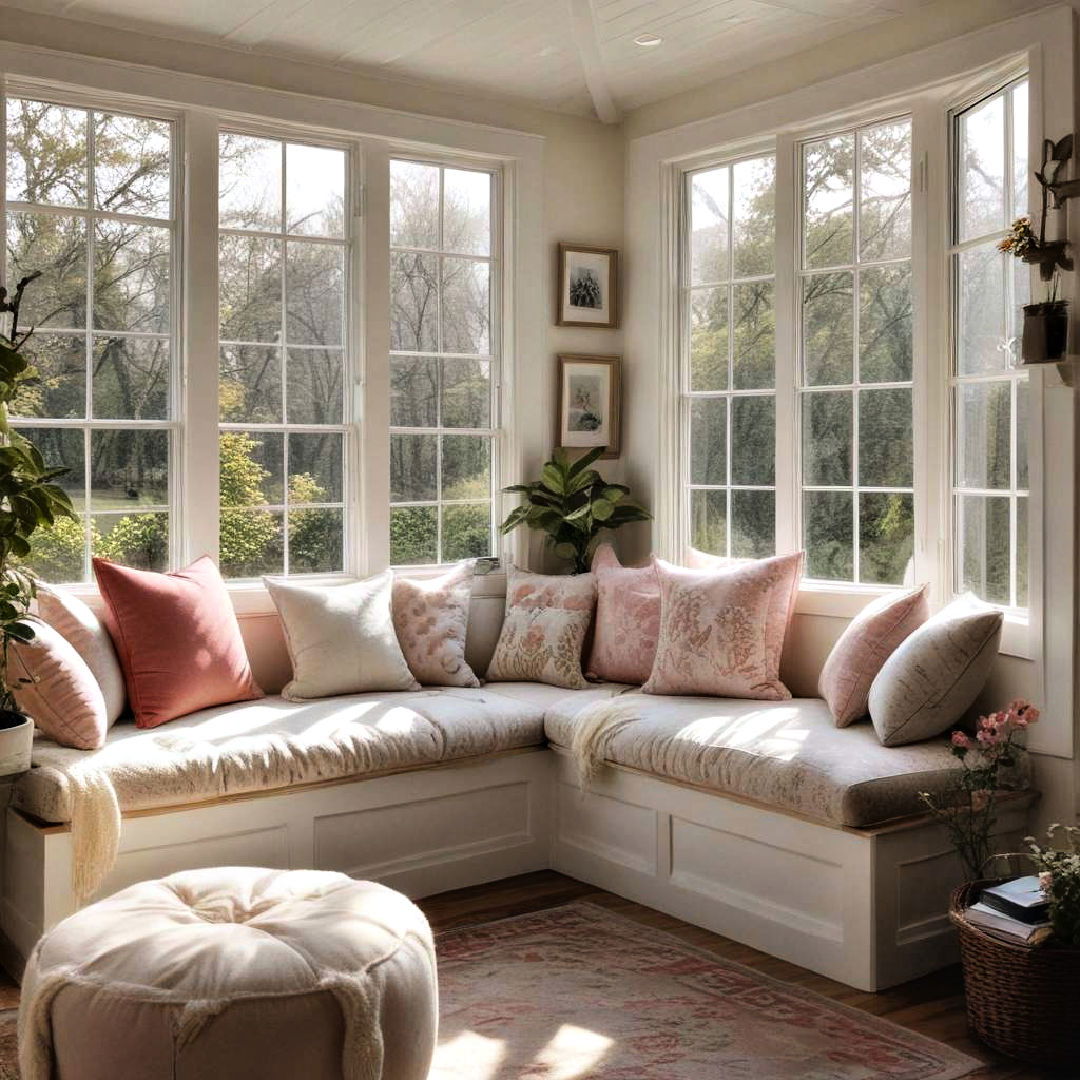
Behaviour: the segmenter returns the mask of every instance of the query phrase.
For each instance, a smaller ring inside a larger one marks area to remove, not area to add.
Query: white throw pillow
[[[394,630],[391,608],[393,576],[389,570],[363,581],[338,586],[311,586],[264,579],[281,617],[294,676],[281,693],[288,700],[298,701],[345,694],[379,691],[404,691],[420,689],[409,669]]]
[[[916,629],[894,651],[875,678],[869,692],[869,710],[876,733],[884,746],[899,746],[928,739],[942,734],[962,718],[984,687],[998,651],[1003,621],[1002,612],[983,603],[970,593],[958,599]]]

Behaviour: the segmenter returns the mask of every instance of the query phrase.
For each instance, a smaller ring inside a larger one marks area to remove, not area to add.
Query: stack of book
[[[1033,945],[1041,944],[1051,933],[1047,899],[1043,893],[1037,876],[1030,875],[984,889],[978,902],[968,907],[964,913],[967,921],[989,933],[1015,943]]]

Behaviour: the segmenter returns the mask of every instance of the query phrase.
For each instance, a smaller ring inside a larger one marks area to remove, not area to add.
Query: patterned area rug
[[[953,1080],[980,1067],[976,1060],[898,1026],[718,958],[589,903],[579,902],[555,909],[443,934],[438,937],[442,1010],[440,1045],[430,1080],[790,1080]]]

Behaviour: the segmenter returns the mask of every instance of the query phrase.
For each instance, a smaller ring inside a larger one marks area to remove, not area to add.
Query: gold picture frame
[[[586,450],[599,446],[607,447],[601,458],[611,459],[620,457],[621,425],[621,357],[609,355],[575,354],[559,354],[555,446],[569,450]]]
[[[619,325],[619,252],[615,249],[602,248],[571,244],[558,244],[556,326],[615,330]]]

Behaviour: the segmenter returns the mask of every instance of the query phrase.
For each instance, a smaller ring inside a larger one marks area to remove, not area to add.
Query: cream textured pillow
[[[309,586],[264,579],[280,615],[294,675],[281,693],[286,699],[296,701],[372,691],[404,691],[420,689],[410,672],[394,630],[391,612],[393,573],[388,570],[361,582],[335,586]]]
[[[837,727],[845,727],[869,715],[868,696],[873,680],[889,657],[901,643],[930,617],[925,585],[918,589],[898,595],[890,593],[871,602],[854,618],[834,645],[819,676],[818,692],[828,705]]]
[[[569,689],[582,689],[588,685],[581,668],[582,650],[592,617],[596,593],[594,575],[550,576],[527,573],[510,566],[507,573],[506,611],[499,639],[486,676],[491,681],[535,681]]]
[[[655,663],[650,678],[643,688],[644,693],[673,695],[694,694],[748,699],[785,700],[792,696],[778,676],[781,656],[803,562],[802,552],[705,571],[678,567],[658,559],[656,563],[661,589],[661,624]]]
[[[882,744],[891,747],[921,741],[942,734],[963,717],[985,685],[998,651],[1003,621],[1003,614],[969,594],[954,601],[907,637],[887,660],[869,688],[869,709],[872,722]]]
[[[52,588],[39,584],[37,600],[39,616],[57,631],[71,644],[93,674],[99,685],[104,699],[108,724],[112,725],[124,711],[126,704],[126,691],[123,673],[110,635],[104,623],[86,603],[68,591]]]
[[[479,680],[465,659],[466,636],[475,560],[466,560],[444,575],[426,579],[395,577],[392,595],[392,610],[394,627],[408,666],[414,677],[423,685],[467,687],[480,687]]]

